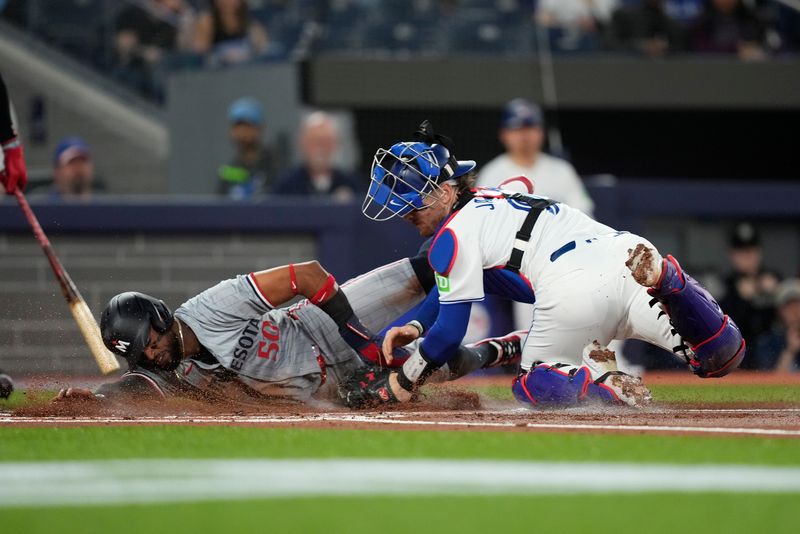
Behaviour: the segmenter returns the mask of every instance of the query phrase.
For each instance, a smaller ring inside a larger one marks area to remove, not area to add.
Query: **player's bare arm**
[[[259,289],[270,301],[275,307],[279,307],[298,295],[314,300],[319,304],[323,304],[331,299],[339,289],[338,283],[330,281],[332,277],[316,260],[302,263],[291,264],[253,273],[253,277]]]

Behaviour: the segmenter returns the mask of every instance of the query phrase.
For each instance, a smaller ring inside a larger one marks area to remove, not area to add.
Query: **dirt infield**
[[[44,426],[63,427],[87,425],[230,425],[268,427],[302,427],[321,428],[418,430],[423,429],[558,432],[712,435],[729,435],[800,438],[800,408],[730,409],[676,409],[664,408],[633,413],[628,410],[593,410],[582,408],[556,412],[523,412],[517,410],[406,412],[369,412],[357,413],[335,412],[282,414],[154,415],[125,416],[115,415],[34,416],[12,415],[0,415],[0,426]]]
[[[39,404],[0,414],[0,426],[153,425],[237,425],[267,427],[298,427],[372,429],[445,429],[543,432],[646,433],[759,436],[800,438],[800,404],[784,403],[656,403],[644,409],[602,406],[587,406],[565,409],[527,409],[511,401],[497,401],[464,389],[508,385],[509,377],[484,377],[433,388],[421,402],[379,411],[352,412],[331,404],[301,405],[293,403],[280,403],[263,406],[245,406],[229,404],[210,404],[181,400],[122,407],[112,407],[85,400]],[[748,373],[739,373],[725,379],[726,384],[757,385],[800,385],[800,376]],[[650,374],[646,381],[652,385],[691,385],[699,388],[713,387],[720,381],[700,380],[687,373]]]

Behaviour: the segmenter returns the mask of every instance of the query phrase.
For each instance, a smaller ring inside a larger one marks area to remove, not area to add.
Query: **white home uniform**
[[[510,259],[517,233],[531,208],[522,202],[504,198],[500,189],[479,189],[475,197],[444,222],[431,247],[431,256],[436,271],[441,304],[481,301],[489,291],[523,301],[535,300],[533,322],[523,349],[522,367],[527,370],[537,361],[556,361],[580,365],[583,348],[593,340],[605,345],[614,339],[638,338],[670,350],[681,343],[672,333],[667,316],[659,317],[659,307],[651,308],[647,291],[634,280],[625,265],[629,250],[639,243],[652,246],[646,239],[636,235],[617,231],[564,204],[556,203],[541,212],[527,244],[519,245],[524,251],[519,276],[503,269]],[[449,265],[442,267],[442,249]]]

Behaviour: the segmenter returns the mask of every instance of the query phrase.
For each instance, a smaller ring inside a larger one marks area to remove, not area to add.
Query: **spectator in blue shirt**
[[[323,112],[316,112],[309,115],[303,122],[300,134],[300,146],[303,162],[280,177],[273,191],[276,195],[328,196],[336,200],[345,201],[352,199],[361,188],[352,175],[334,166],[334,160],[339,148],[339,133],[334,118]]]

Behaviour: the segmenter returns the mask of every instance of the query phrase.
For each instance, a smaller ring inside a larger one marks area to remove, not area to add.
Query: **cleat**
[[[653,287],[658,285],[662,272],[664,261],[658,252],[654,249],[640,243],[633,249],[629,249],[629,257],[625,264],[631,272],[635,280],[641,285],[647,287]]]
[[[645,386],[640,378],[629,375],[618,370],[615,352],[595,340],[584,348],[582,356],[584,365],[588,368],[595,385],[610,391],[611,395],[607,401],[637,407],[641,407],[650,403],[652,398],[649,389]]]
[[[520,362],[522,353],[522,343],[528,334],[528,330],[520,330],[498,338],[489,338],[482,340],[470,345],[472,347],[477,347],[484,344],[488,344],[495,348],[497,352],[497,358],[493,361],[483,367],[487,368],[510,364],[517,364]]]
[[[652,394],[639,377],[636,377],[622,373],[609,375],[602,383],[602,385],[612,390],[621,402],[633,407],[643,407],[649,405],[652,401]]]

